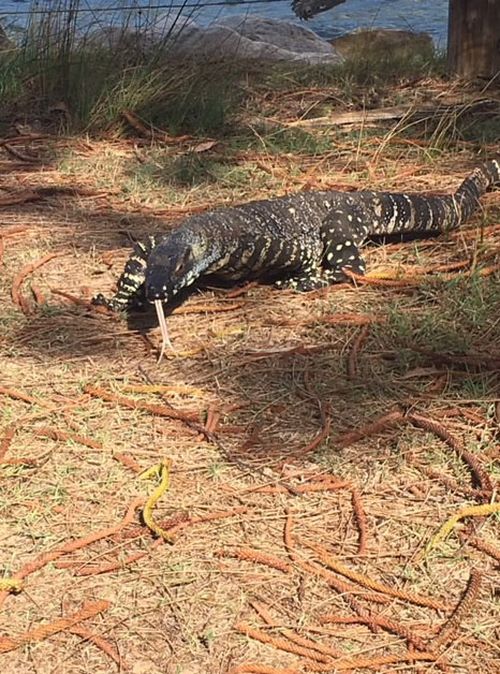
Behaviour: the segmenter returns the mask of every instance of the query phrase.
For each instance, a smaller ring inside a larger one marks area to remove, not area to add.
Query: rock
[[[330,42],[343,57],[350,59],[360,57],[366,58],[383,57],[389,54],[393,58],[409,57],[419,55],[425,57],[431,56],[434,48],[431,36],[424,32],[416,32],[393,29],[360,29],[335,39]]]
[[[216,25],[228,26],[249,40],[271,44],[291,52],[303,53],[333,54],[331,44],[309,29],[291,22],[248,15],[226,17],[219,20]]]
[[[253,60],[263,62],[293,62],[311,65],[341,63],[343,59],[330,44],[308,29],[286,21],[262,18],[255,16],[237,16],[224,19],[211,24],[206,28],[191,29],[177,37],[173,50],[186,58],[190,58],[196,61]]]
[[[122,54],[126,61],[137,61],[159,51],[164,52],[163,57],[175,57],[197,62],[251,61],[272,63],[281,62],[291,62],[312,65],[341,63],[343,59],[329,42],[321,38],[309,29],[284,20],[266,19],[256,16],[241,16],[229,17],[204,27],[182,17],[173,20],[166,15],[163,20],[157,21],[154,30],[138,31],[108,26],[91,33],[84,42],[89,47],[100,46]]]
[[[187,30],[199,28],[199,25],[193,20],[181,14],[172,15],[172,10],[158,14],[155,18],[154,23],[154,27],[151,32],[159,39],[171,38],[179,36],[182,32],[186,33]]]
[[[99,48],[122,54],[125,60],[130,60],[132,56],[143,58],[147,55],[148,51],[153,48],[156,38],[152,37],[150,33],[132,30],[124,27],[110,26],[105,26],[91,32],[83,38],[81,42],[82,46],[92,49]]]
[[[173,17],[168,13],[158,15],[153,27],[134,29],[126,26],[114,25],[106,25],[90,32],[82,38],[81,44],[90,48],[102,48],[121,53],[126,60],[130,60],[131,56],[146,58],[152,55],[156,55],[157,50],[164,50],[165,46],[170,41],[174,41],[201,29],[193,20],[183,16]]]
[[[14,49],[15,45],[13,41],[8,37],[2,25],[0,23],[0,51],[4,51]]]

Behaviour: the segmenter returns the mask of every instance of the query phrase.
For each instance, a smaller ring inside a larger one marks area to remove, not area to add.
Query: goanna
[[[129,310],[146,302],[170,303],[182,289],[211,278],[235,282],[247,279],[265,277],[274,279],[278,286],[308,291],[346,280],[343,270],[348,269],[358,274],[365,274],[365,266],[359,248],[369,237],[388,234],[433,234],[456,228],[466,220],[479,205],[479,198],[489,187],[500,182],[500,159],[486,162],[477,167],[462,183],[454,194],[441,196],[369,191],[350,192],[330,191],[310,191],[267,200],[254,201],[235,207],[222,208],[187,217],[173,233],[150,238],[145,242],[137,242],[118,282],[116,294],[110,299],[98,294],[92,301],[116,311]]]

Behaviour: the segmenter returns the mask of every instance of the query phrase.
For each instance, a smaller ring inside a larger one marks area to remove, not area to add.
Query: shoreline
[[[349,0],[343,5],[338,6],[307,21],[299,20],[292,10],[290,0],[272,0],[272,3],[252,4],[247,7],[243,4],[222,6],[213,4],[221,0],[215,0],[203,9],[178,10],[174,8],[169,12],[161,10],[137,11],[133,9],[117,11],[105,11],[105,7],[99,7],[97,0],[92,12],[86,5],[78,9],[81,19],[81,32],[103,25],[119,25],[131,20],[137,25],[156,24],[168,16],[177,21],[193,20],[203,27],[220,20],[239,15],[255,15],[267,19],[281,19],[310,29],[323,39],[330,40],[343,36],[357,29],[385,29],[408,30],[414,32],[425,32],[430,35],[436,48],[445,49],[447,40],[447,8],[431,6],[420,10],[417,14],[405,10],[406,5],[411,7],[415,3],[402,1],[396,11],[389,12],[389,3],[374,3],[368,7],[359,0]],[[30,17],[29,4],[23,4],[21,10],[19,4],[11,2],[0,13],[0,22],[8,32],[23,30],[19,23],[28,21]],[[436,13],[434,20],[427,17],[430,12]]]

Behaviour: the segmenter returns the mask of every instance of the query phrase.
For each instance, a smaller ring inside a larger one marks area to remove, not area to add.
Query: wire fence
[[[139,33],[161,34],[165,38],[179,35],[182,30],[195,27],[203,27],[229,16],[257,14],[262,16],[299,21],[300,11],[293,12],[292,9],[304,2],[336,3],[336,0],[151,0],[60,0],[31,0],[28,8],[18,9],[12,0],[7,6],[0,0],[0,36],[4,28],[16,43],[27,37],[28,33],[49,31],[53,37],[57,32],[63,39],[66,26],[81,36],[85,36],[97,30],[112,30],[135,31]]]
[[[71,12],[95,14],[114,12],[141,12],[145,13],[160,10],[202,9],[205,7],[229,7],[251,5],[291,4],[291,0],[198,0],[195,2],[174,2],[159,4],[127,4],[106,6],[74,5],[73,6],[69,2],[66,7],[59,8],[48,5],[44,7],[33,6],[30,10],[4,10],[0,8],[0,17],[5,16],[25,16],[42,15],[50,13],[51,15],[64,14]]]
[[[14,40],[22,39],[28,29],[43,25],[53,33],[57,30],[62,35],[66,25],[75,29],[83,36],[96,28],[103,29],[107,27],[128,30],[157,32],[167,35],[179,33],[181,27],[195,24],[202,26],[228,15],[256,13],[269,16],[269,7],[274,18],[298,18],[292,12],[292,0],[169,0],[139,0],[135,1],[105,0],[33,0],[28,8],[18,9],[12,1],[8,7],[0,0],[0,35],[3,28],[9,31]],[[262,9],[252,10],[254,6]]]

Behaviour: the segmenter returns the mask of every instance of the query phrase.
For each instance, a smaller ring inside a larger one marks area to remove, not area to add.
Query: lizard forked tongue
[[[160,328],[162,337],[162,344],[160,354],[157,363],[160,363],[167,347],[174,352],[174,349],[169,336],[167,325],[164,313],[162,300],[155,300],[154,302],[156,310]]]

